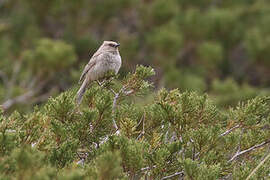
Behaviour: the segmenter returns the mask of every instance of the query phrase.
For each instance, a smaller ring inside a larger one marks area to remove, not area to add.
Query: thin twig
[[[223,137],[224,136],[228,135],[230,133],[234,130],[240,127],[240,125],[237,125],[235,126],[230,129],[229,129],[223,133],[218,136],[218,139]],[[208,153],[210,150],[214,148],[214,144],[212,144],[208,149],[206,152]]]
[[[184,173],[182,170],[181,172],[177,172],[171,175],[167,176],[166,176],[160,179],[163,180],[167,179],[177,176],[185,174]]]
[[[140,121],[138,122],[140,123],[136,123],[138,124],[134,127],[137,128],[138,128],[142,121],[143,121],[144,115],[144,113],[141,117]]]
[[[98,85],[101,87],[105,86],[104,85],[103,80],[101,83],[98,79],[97,81]]]
[[[145,111],[143,116],[142,123],[143,123],[142,132],[140,134],[137,138],[137,140],[141,138],[144,134],[145,133],[144,129],[144,125],[145,115]]]
[[[13,98],[11,98],[5,101],[1,106],[2,107],[4,111],[8,110],[10,107],[17,103],[28,103],[28,100],[35,96],[44,86],[47,82],[49,80],[47,80],[40,82],[39,85],[32,89],[31,89],[27,92],[23,94]]]
[[[123,91],[125,90],[122,91],[125,96],[127,96],[135,92],[133,91],[135,90]]]
[[[119,98],[119,93],[116,93],[113,100],[112,112],[113,116],[116,116],[115,115],[115,111],[117,103],[117,99]],[[118,126],[117,125],[114,117],[113,118],[113,125],[116,130],[118,130]]]
[[[110,90],[114,95],[112,110],[112,114],[115,115],[115,111],[117,104],[117,100],[122,96],[120,96],[122,93],[127,96],[133,93],[134,92],[133,90],[127,91],[125,91],[126,87],[124,85],[119,91],[118,93],[117,93],[111,89]],[[114,128],[118,131],[119,129],[114,118],[113,119],[113,124]]]
[[[237,125],[235,126],[221,134],[220,137],[222,137],[228,134],[234,130],[235,129],[240,127],[240,125]]]
[[[110,91],[115,95],[116,95],[116,93],[113,89],[109,88]]]
[[[243,128],[240,135],[239,142],[237,148],[236,154],[238,154],[241,150],[241,145],[243,134],[244,133]]]
[[[115,112],[117,104],[117,100],[121,97],[122,94],[126,96],[130,95],[130,94],[134,93],[134,90],[132,90],[126,91],[126,86],[124,84],[117,94],[113,89],[109,88],[108,88],[114,95],[112,109],[112,113],[114,117],[115,116]],[[119,134],[120,132],[115,120],[115,118],[113,117],[113,125],[116,130],[116,133]],[[99,85],[99,86],[103,87],[106,83],[101,82],[97,81],[97,82]]]
[[[244,150],[239,152],[239,151],[227,162],[231,162],[241,155],[252,151],[258,148],[262,147],[267,144],[270,143],[270,139],[260,144],[258,144],[249,148],[249,149]]]
[[[270,152],[258,165],[250,174],[246,179],[247,180],[249,180],[261,166],[270,158]]]
[[[31,90],[26,93],[22,95],[16,97],[12,99],[9,99],[6,101],[1,105],[4,111],[8,110],[11,106],[17,103],[25,103],[25,102],[36,94],[36,91],[32,90]]]
[[[113,103],[112,108],[112,115],[115,116],[115,111],[117,103],[117,100],[119,97],[120,92],[122,89],[117,93],[112,89],[110,88],[108,88],[114,95]],[[117,132],[118,130],[119,129],[117,125],[114,116],[113,119],[113,125],[116,130]],[[100,87],[102,87],[107,83],[100,82],[98,79],[97,82]]]
[[[141,168],[141,171],[145,171],[149,170],[153,168],[156,168],[156,165],[155,165],[151,167],[147,167]]]
[[[195,145],[193,139],[191,138],[190,140],[193,145],[192,150],[192,160],[195,160],[195,153],[196,155]]]

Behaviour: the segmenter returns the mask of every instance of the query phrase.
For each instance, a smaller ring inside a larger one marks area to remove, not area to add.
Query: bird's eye
[[[116,46],[113,44],[109,44],[109,46],[114,47]]]

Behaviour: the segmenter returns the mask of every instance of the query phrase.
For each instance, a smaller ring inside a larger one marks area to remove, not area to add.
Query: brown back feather
[[[80,83],[82,83],[83,79],[84,80],[87,73],[96,63],[97,57],[98,56],[102,53],[97,51],[91,58],[88,63],[85,67],[80,77],[79,82]]]

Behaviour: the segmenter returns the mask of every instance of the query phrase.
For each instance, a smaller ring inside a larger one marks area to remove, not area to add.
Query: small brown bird
[[[83,82],[80,88],[77,93],[77,97],[76,100],[78,104],[80,104],[84,93],[88,85],[93,81],[98,80],[104,78],[107,72],[114,71],[116,75],[117,74],[121,66],[121,57],[118,48],[121,44],[111,41],[104,41],[103,43],[90,59],[88,63],[85,67],[80,78],[79,83]]]

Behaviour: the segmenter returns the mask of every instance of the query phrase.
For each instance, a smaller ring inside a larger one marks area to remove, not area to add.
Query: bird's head
[[[102,50],[107,51],[117,51],[119,46],[120,46],[120,44],[116,42],[112,41],[104,41],[102,45]]]

